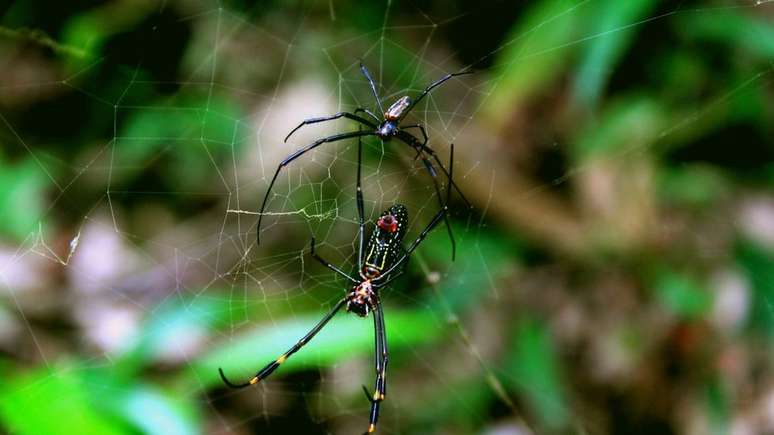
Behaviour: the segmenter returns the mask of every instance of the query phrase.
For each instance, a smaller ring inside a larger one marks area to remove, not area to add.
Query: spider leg
[[[422,160],[428,173],[430,174],[439,204],[442,209],[447,207],[448,199],[446,205],[443,201],[438,180],[438,175],[431,161],[424,155],[423,150],[429,150],[425,143],[421,144],[419,142],[415,137],[404,131],[400,131],[398,137],[408,143],[411,139],[412,145],[417,151],[418,155]],[[448,216],[446,213],[443,217],[452,247],[452,260],[456,259],[456,243]],[[448,184],[451,184],[451,178],[449,178]],[[406,140],[406,135],[410,140]]]
[[[246,382],[239,384],[232,383],[225,375],[221,367],[219,373],[224,383],[231,388],[243,388],[257,383],[270,375],[293,354],[309,342],[346,303],[346,297],[337,303],[310,331],[293,346],[279,357],[258,371],[256,375]]]
[[[358,212],[359,225],[358,244],[358,268],[363,268],[363,257],[365,233],[364,206],[361,178],[362,154],[362,137],[358,137],[358,150],[357,173],[356,196],[356,200]]]
[[[417,97],[413,101],[409,107],[404,113],[404,116],[408,114],[421,100],[435,88],[439,86],[448,80],[454,77],[464,75],[471,74],[475,71],[468,69],[463,70],[455,73],[451,73],[446,75],[434,82],[427,86],[423,92]]]
[[[324,266],[328,268],[346,278],[356,284],[360,282],[359,281],[351,277],[340,269],[335,266],[324,259],[315,252],[315,238],[313,237],[310,244],[310,255]]]
[[[387,286],[396,279],[403,274],[404,270],[402,269],[393,273],[393,275],[388,278],[385,282],[381,283],[377,283],[378,288],[386,287]]]
[[[361,136],[375,135],[373,131],[358,131],[356,132],[352,132],[333,135],[318,140],[293,153],[281,162],[278,166],[265,195],[260,209],[256,233],[257,243],[260,244],[260,230],[265,208],[271,191],[281,170],[297,158],[322,144]]]
[[[286,142],[295,132],[301,128],[306,125],[318,123],[338,119],[344,117],[358,122],[364,124],[368,126],[372,129],[376,129],[376,125],[365,119],[361,117],[351,113],[345,112],[340,112],[333,115],[324,117],[319,117],[306,119],[297,126],[285,137],[284,142]]]
[[[442,198],[440,187],[437,180],[437,174],[431,162],[423,155],[421,155],[422,160],[433,181],[433,186],[435,190],[439,205],[443,209],[447,209],[449,199],[447,194],[446,203]],[[452,261],[456,260],[456,242],[454,238],[453,233],[447,212],[443,216],[444,221],[452,247]],[[450,187],[450,182],[446,184]]]
[[[362,112],[370,116],[376,123],[377,124],[381,123],[382,120],[373,113],[367,109],[363,108],[358,108],[354,111],[354,115],[360,112]]]
[[[426,145],[429,140],[428,136],[424,127],[420,124],[414,124],[416,125],[401,126],[401,129],[405,130],[411,128],[418,128],[420,131],[423,137],[423,142],[422,140],[423,145],[427,146]],[[420,157],[422,149],[420,148],[417,149],[417,154],[414,159],[415,160]]]
[[[444,205],[412,243],[398,260],[378,277],[373,280],[380,285],[384,285],[377,282],[382,278],[388,276],[392,272],[406,262],[412,253],[432,230],[433,230],[448,212],[448,207]],[[451,186],[450,183],[447,187],[447,192],[446,204],[448,202],[451,191]],[[450,167],[453,163],[453,144],[450,151]],[[450,177],[452,174],[450,169],[450,171]],[[389,282],[390,280],[385,281]]]
[[[425,144],[421,144],[414,136],[409,133],[403,131],[399,131],[396,137],[408,145],[415,149],[419,148],[423,152],[425,152],[431,155],[451,184],[454,189],[461,198],[468,208],[472,209],[473,207],[471,203],[467,199],[461,190],[450,176],[450,172],[446,169],[440,160],[436,152]]]
[[[364,385],[363,388],[367,398],[371,402],[371,406],[369,416],[369,426],[366,435],[375,431],[379,413],[380,403],[385,399],[386,391],[386,369],[388,361],[388,352],[386,334],[386,330],[382,306],[379,300],[377,300],[374,312],[375,344],[375,368],[376,372],[375,389],[372,397]]]
[[[360,69],[361,71],[368,81],[375,99],[379,108],[380,112],[384,112],[376,87],[375,83],[368,70],[365,66],[361,60],[360,65]]]

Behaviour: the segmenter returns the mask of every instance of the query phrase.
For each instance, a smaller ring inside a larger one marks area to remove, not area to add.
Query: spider
[[[269,195],[281,170],[302,155],[323,144],[356,137],[375,136],[388,143],[393,137],[415,150],[417,154],[415,158],[421,158],[427,171],[432,178],[434,186],[441,208],[445,207],[442,201],[435,167],[426,154],[431,156],[465,203],[471,209],[471,205],[459,188],[451,179],[447,170],[442,164],[435,152],[427,146],[428,138],[424,125],[418,124],[400,126],[401,122],[422,99],[434,89],[453,77],[473,73],[473,71],[467,70],[448,74],[428,86],[413,100],[408,96],[403,96],[394,102],[388,109],[384,111],[377,91],[375,83],[368,70],[361,62],[359,68],[368,81],[379,110],[385,114],[380,118],[366,108],[357,108],[354,113],[340,112],[330,116],[305,119],[284,138],[285,143],[298,130],[306,125],[329,121],[341,118],[354,120],[369,129],[336,134],[315,141],[288,156],[279,164],[263,199],[257,225],[257,243],[260,243],[260,233],[261,225]],[[452,260],[456,255],[456,245],[448,218],[445,214],[444,219],[452,246]],[[422,140],[406,131],[411,128],[418,129],[422,136]],[[369,116],[373,121],[357,115],[357,113],[363,113]]]
[[[375,365],[376,377],[374,394],[370,394],[364,385],[363,389],[370,404],[369,425],[365,435],[375,432],[379,413],[380,403],[385,399],[386,389],[386,368],[388,361],[388,353],[385,323],[379,290],[387,286],[403,272],[403,266],[411,254],[447,213],[448,208],[444,205],[406,250],[402,244],[408,224],[408,211],[404,205],[396,204],[384,211],[379,217],[366,245],[364,247],[364,232],[365,228],[363,198],[360,187],[361,171],[358,165],[357,180],[357,200],[359,220],[358,253],[358,275],[353,277],[324,259],[315,252],[315,239],[311,238],[310,255],[323,265],[352,283],[346,294],[315,326],[294,345],[275,360],[267,364],[246,382],[239,384],[231,382],[220,367],[219,372],[224,383],[231,388],[242,388],[256,384],[270,375],[291,356],[309,342],[335,315],[343,307],[361,317],[367,317],[370,312],[374,312],[375,344]],[[446,200],[447,204],[450,194],[453,165],[453,145],[450,145],[449,183],[447,183]],[[359,146],[358,163],[360,163],[362,152]]]

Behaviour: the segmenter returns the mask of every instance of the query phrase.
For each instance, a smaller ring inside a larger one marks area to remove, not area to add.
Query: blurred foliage
[[[454,200],[457,259],[450,262],[448,239],[440,228],[421,245],[401,279],[384,292],[390,352],[389,393],[379,424],[383,433],[773,433],[774,304],[774,26],[770,25],[774,3],[614,1],[461,2],[229,2],[169,1],[44,2],[35,0],[0,7],[0,52],[5,60],[0,95],[0,432],[43,434],[345,433],[365,425],[367,406],[358,385],[372,382],[372,321],[341,314],[257,391],[226,392],[216,371],[220,366],[233,379],[244,379],[296,342],[340,296],[345,284],[307,258],[309,234],[325,239],[320,247],[346,265],[353,263],[351,231],[354,226],[352,143],[330,146],[280,183],[290,192],[265,230],[268,241],[256,247],[253,210],[277,161],[295,149],[280,140],[311,109],[349,110],[372,98],[356,67],[359,59],[368,64],[389,100],[444,73],[471,66],[478,74],[452,81],[421,104],[414,116],[428,125],[432,146],[456,142],[459,183],[476,207],[470,215]],[[365,148],[366,192],[374,183],[387,198],[397,182],[418,223],[435,203],[425,178],[408,176],[402,153],[370,142]],[[576,235],[579,245],[556,242],[564,234]],[[377,198],[367,198],[367,206],[382,207]]]
[[[46,205],[43,200],[45,190],[50,180],[46,180],[46,175],[40,171],[39,167],[33,159],[27,159],[14,164],[0,161],[0,217],[2,233],[12,237],[20,241],[37,229],[37,224],[41,219]]]

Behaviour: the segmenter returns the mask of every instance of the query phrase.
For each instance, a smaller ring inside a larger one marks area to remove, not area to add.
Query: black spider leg
[[[410,128],[418,128],[422,134],[423,138],[422,144],[426,147],[426,145],[429,140],[428,136],[424,127],[420,124],[415,124],[413,125],[401,126],[401,130],[406,130]],[[417,148],[417,153],[414,159],[415,160],[421,156],[422,149],[421,148]]]
[[[364,208],[364,202],[363,198],[361,177],[362,155],[362,137],[358,137],[358,146],[357,171],[356,194],[356,200],[358,213],[359,225],[358,258],[358,262],[357,264],[360,271],[364,264],[363,252],[364,250],[365,229]]]
[[[448,207],[448,197],[445,204],[441,192],[438,180],[438,175],[431,161],[425,156],[424,151],[430,149],[424,144],[420,144],[418,140],[413,136],[406,132],[400,131],[397,137],[407,143],[410,142],[402,136],[406,136],[411,137],[412,143],[408,144],[416,149],[423,162],[428,173],[430,174],[438,201],[439,205],[442,209]],[[456,260],[456,243],[448,216],[446,213],[443,218],[447,229],[448,234],[452,247],[452,260]],[[451,185],[453,179],[449,178],[446,185]],[[445,168],[442,169],[446,172]]]
[[[435,88],[439,86],[448,80],[454,77],[464,75],[471,74],[475,71],[468,69],[467,69],[454,73],[448,74],[427,86],[421,94],[415,98],[403,115],[404,117],[426,96]]]
[[[240,384],[236,384],[230,381],[225,375],[221,367],[218,370],[223,381],[229,388],[243,388],[257,383],[270,375],[292,355],[309,342],[333,317],[346,303],[347,299],[345,298],[337,303],[310,331],[293,346],[279,357],[258,371],[256,375],[247,382]]]
[[[378,124],[382,122],[382,120],[369,110],[364,108],[357,108],[354,112],[356,115],[358,112],[362,112],[368,115]]]
[[[372,123],[364,118],[348,112],[340,112],[330,116],[311,118],[306,119],[297,126],[285,137],[284,142],[285,142],[299,129],[306,125],[329,121],[341,118],[345,118],[353,120],[366,125],[372,129],[376,129],[376,125]],[[372,116],[374,116],[364,109],[358,109],[355,111],[362,111]]]
[[[376,373],[375,388],[373,396],[369,395],[367,388],[362,386],[366,396],[371,403],[369,418],[369,426],[366,434],[373,433],[376,428],[376,424],[378,420],[380,403],[385,399],[386,393],[386,371],[388,360],[388,354],[386,330],[381,302],[377,299],[376,306],[374,312],[375,346],[375,369]]]
[[[450,176],[450,172],[445,167],[440,160],[436,152],[426,145],[426,140],[424,143],[420,143],[418,139],[409,133],[404,131],[399,131],[396,137],[408,145],[415,149],[418,149],[428,154],[432,157],[451,184],[454,189],[461,198],[468,208],[473,209],[472,205],[468,200],[456,183]]]
[[[370,86],[374,97],[377,103],[377,105],[381,113],[385,113],[381,103],[376,87],[375,83],[368,70],[361,61],[360,64],[360,69],[363,74],[366,78]]]
[[[332,135],[318,140],[293,153],[280,163],[270,183],[262,202],[257,225],[257,243],[260,244],[260,230],[265,208],[271,191],[281,170],[297,158],[322,144],[362,136],[375,135],[375,132],[371,131],[358,131]]]
[[[429,233],[431,231],[435,228],[448,211],[448,208],[444,205],[425,228],[412,243],[409,247],[398,260],[378,277],[371,281],[376,282],[381,286],[386,285],[377,282],[381,279],[387,276],[407,261],[409,257]],[[449,175],[451,180],[453,165],[453,143],[450,150],[450,168]],[[447,184],[447,194],[446,203],[448,203],[451,191],[451,184]],[[386,283],[390,282],[393,279],[388,279]]]
[[[392,282],[402,275],[404,271],[403,269],[397,271],[385,281],[383,282],[377,283],[375,284],[377,288],[381,288],[386,287]]]
[[[332,264],[324,259],[315,252],[315,239],[316,238],[312,237],[310,245],[310,255],[316,260],[326,267],[344,277],[351,281],[355,284],[359,284],[360,282]]]

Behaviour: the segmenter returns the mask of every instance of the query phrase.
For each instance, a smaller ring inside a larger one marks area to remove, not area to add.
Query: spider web
[[[438,397],[465,402],[466,377],[473,373],[514,420],[523,415],[502,383],[520,385],[524,380],[494,367],[503,334],[473,326],[473,318],[506,297],[500,278],[515,273],[489,249],[493,242],[482,230],[492,225],[489,215],[504,215],[503,205],[543,201],[543,192],[561,193],[565,183],[595,167],[580,164],[537,183],[502,182],[506,169],[490,159],[496,138],[477,122],[498,93],[510,68],[542,60],[558,51],[688,13],[716,13],[731,8],[765,7],[764,2],[719,2],[716,8],[688,9],[680,6],[557,45],[532,49],[525,42],[544,27],[560,30],[565,18],[580,15],[594,0],[564,3],[547,19],[462,63],[453,48],[441,45],[439,34],[471,12],[435,19],[418,7],[412,16],[396,16],[391,1],[384,5],[383,15],[359,32],[350,29],[319,38],[315,26],[336,26],[337,5],[324,2],[279,18],[218,4],[162,3],[149,16],[171,14],[176,18],[150,27],[127,45],[140,52],[187,27],[193,30],[179,70],[148,77],[145,56],[113,73],[122,76],[119,88],[102,88],[93,76],[109,58],[93,59],[62,75],[3,87],[4,92],[74,92],[94,110],[113,112],[112,130],[94,152],[73,157],[53,154],[1,112],[4,139],[28,159],[54,193],[40,205],[43,221],[7,257],[0,273],[28,344],[30,357],[49,369],[48,379],[94,368],[121,370],[127,355],[146,355],[162,373],[171,367],[187,369],[178,391],[195,402],[214,432],[272,431],[272,427],[294,427],[291,418],[312,422],[319,432],[349,433],[364,429],[368,407],[359,388],[372,385],[372,322],[342,313],[308,346],[292,358],[301,361],[258,387],[236,392],[220,389],[215,367],[222,366],[233,379],[246,379],[267,362],[258,346],[267,346],[278,356],[340,298],[347,283],[309,258],[309,241],[314,236],[320,255],[349,273],[357,260],[356,139],[325,144],[285,167],[272,191],[261,231],[262,245],[256,246],[256,211],[279,161],[303,145],[325,135],[358,128],[350,120],[304,127],[284,145],[283,137],[303,119],[364,107],[379,113],[359,66],[360,60],[370,68],[385,106],[406,93],[414,95],[443,74],[488,64],[479,74],[453,79],[429,95],[406,122],[425,124],[433,148],[447,167],[450,144],[455,143],[454,179],[477,207],[469,214],[453,192],[452,221],[459,259],[453,263],[446,229],[439,224],[412,258],[406,276],[383,293],[390,345],[395,357],[388,372],[389,388],[379,425],[382,433],[403,433],[415,409]],[[409,208],[411,241],[438,210],[438,199],[423,165],[404,144],[366,139],[362,166],[366,221],[371,222],[391,204],[402,202]],[[54,269],[66,277],[73,291],[92,302],[72,309],[76,322],[85,332],[85,358],[63,366],[59,353],[46,347],[27,296],[12,289],[54,285],[12,281],[16,277]],[[771,68],[758,71],[690,113],[669,120],[660,135],[665,142],[710,115],[716,103],[771,83]],[[637,160],[653,142],[634,141],[614,154],[617,162]],[[564,251],[579,249],[572,234],[554,235]],[[499,56],[517,45],[526,51],[501,62]],[[81,217],[75,222],[57,221],[63,210]],[[94,380],[106,396],[120,387]],[[391,323],[421,325],[420,331],[390,327]],[[483,309],[467,312],[465,306],[481,300]],[[40,40],[57,50],[67,49],[52,41]],[[553,403],[568,414],[567,402]],[[476,300],[464,297],[466,287]],[[471,406],[472,416],[484,411]]]

